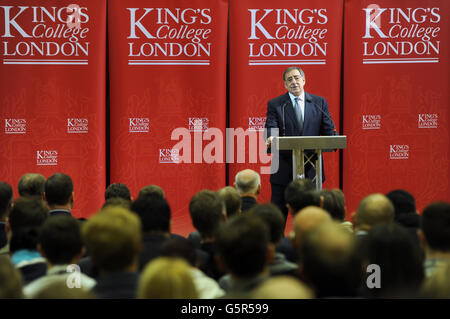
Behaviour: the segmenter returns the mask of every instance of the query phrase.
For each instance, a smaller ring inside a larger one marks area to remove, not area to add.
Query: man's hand
[[[267,139],[266,144],[267,147],[271,147],[272,139],[273,141],[273,136],[271,136]]]

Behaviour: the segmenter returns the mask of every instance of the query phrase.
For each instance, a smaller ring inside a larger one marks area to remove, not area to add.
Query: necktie
[[[300,130],[300,132],[302,132],[303,126],[302,112],[299,103],[300,105],[300,97],[296,97],[295,99],[295,103],[294,108],[296,115]]]

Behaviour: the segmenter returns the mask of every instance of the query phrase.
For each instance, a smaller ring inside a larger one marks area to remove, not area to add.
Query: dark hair
[[[8,183],[4,182],[0,182],[0,218],[1,218],[5,217],[8,213],[9,209],[10,209],[13,198],[13,190],[11,186]]]
[[[242,199],[238,192],[235,188],[230,186],[227,186],[217,191],[217,193],[224,202],[226,207],[227,216],[228,218],[238,214],[239,210],[241,209]]]
[[[165,198],[155,194],[147,194],[147,195],[139,197],[133,202],[131,206],[131,210],[138,214],[140,218],[142,225],[142,229],[143,233],[155,231],[169,232],[170,228],[171,210],[169,205]]]
[[[226,223],[222,224],[217,233],[216,240],[217,253],[221,255],[225,264],[232,274],[241,277],[249,277],[254,276],[262,272],[267,262],[267,250],[269,242],[269,231],[267,227],[261,219],[246,214],[233,217]]]
[[[118,198],[116,197],[122,198],[126,200],[131,200],[131,196],[129,188],[124,184],[116,183],[112,183],[114,184],[111,184],[106,188],[104,196],[105,196],[105,200],[107,200],[111,198]]]
[[[421,285],[424,278],[424,273],[423,262],[419,249],[407,231],[403,226],[394,223],[392,224],[380,224],[372,227],[367,236],[367,259],[369,264],[375,264],[379,266],[381,270],[381,287],[370,291],[370,294],[375,297],[391,298],[398,297],[413,297],[417,292]]]
[[[69,201],[70,197],[74,191],[72,180],[68,175],[61,173],[55,173],[54,175],[50,176],[47,180],[45,184],[45,194],[46,200],[49,206],[56,205],[66,205]]]
[[[161,252],[161,256],[172,257],[178,257],[182,258],[188,262],[192,266],[196,266],[196,252],[194,247],[192,243],[188,240],[184,238],[180,237],[175,237],[177,238],[172,238],[168,240],[162,245]]]
[[[261,219],[266,224],[269,229],[270,233],[270,242],[276,244],[282,239],[284,231],[284,218],[279,208],[272,204],[264,204],[262,205],[258,205],[250,209],[249,213]]]
[[[315,289],[318,298],[327,297],[353,297],[357,295],[363,275],[360,256],[358,253],[356,242],[352,234],[341,225],[334,222],[330,222],[319,226],[307,234],[301,248],[303,271],[306,279]]]
[[[399,188],[398,190],[394,190],[386,194],[386,195],[390,200],[394,206],[395,212],[395,220],[398,220],[399,215],[406,214],[416,214],[416,205],[414,197],[408,192]]]
[[[337,191],[333,190],[323,190],[319,193],[324,199],[323,209],[327,210],[330,214],[333,219],[340,221],[345,221],[345,204],[343,194]]]
[[[10,245],[10,251],[14,252],[21,249],[26,249],[35,250],[37,247],[39,231],[41,227],[49,216],[48,209],[42,199],[40,199],[33,197],[20,197],[15,202],[9,217],[9,223],[11,228],[12,234]]]
[[[39,196],[41,197],[45,190],[45,184],[46,180],[44,176],[40,174],[36,173],[27,173],[22,176],[19,181],[18,186],[18,192],[20,196]]]
[[[202,237],[213,237],[223,219],[223,214],[224,204],[221,198],[216,194],[218,193],[208,190],[202,190],[192,197],[189,206],[189,210],[193,225],[199,232]]]
[[[39,242],[46,257],[52,264],[67,264],[71,262],[73,258],[79,254],[82,250],[83,244],[79,222],[71,216],[57,215],[46,220],[41,229],[39,237]]]
[[[102,210],[103,209],[109,206],[119,206],[123,207],[127,209],[130,209],[132,202],[123,198],[119,197],[113,197],[108,199],[107,199],[102,206]]]
[[[315,191],[315,187],[313,183],[310,179],[297,179],[299,180],[292,181],[287,187],[284,194],[285,202],[291,206],[293,215],[297,213],[302,209],[308,206],[320,206],[320,197],[317,191]]]
[[[422,216],[421,227],[425,236],[427,244],[433,249],[443,251],[450,251],[450,203],[444,202],[434,202],[427,206],[424,210]]]
[[[144,196],[148,194],[155,194],[161,196],[161,197],[165,197],[165,194],[163,190],[160,186],[156,185],[148,185],[144,187],[139,191],[138,197]]]

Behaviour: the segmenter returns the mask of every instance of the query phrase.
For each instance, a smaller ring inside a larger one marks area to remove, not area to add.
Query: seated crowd
[[[387,194],[375,193],[363,198],[349,220],[343,191],[337,189],[316,191],[313,182],[307,179],[293,181],[285,190],[286,206],[292,218],[292,229],[286,229],[286,220],[279,207],[258,201],[261,187],[259,174],[247,168],[237,174],[234,185],[217,190],[201,190],[191,198],[188,208],[194,231],[186,238],[171,231],[171,207],[162,188],[156,185],[148,185],[140,190],[137,198],[133,199],[127,186],[116,182],[105,189],[105,201],[100,210],[88,219],[75,219],[71,213],[74,201],[72,179],[67,174],[57,173],[47,179],[36,173],[25,174],[18,183],[18,198],[14,200],[12,186],[0,181],[0,298],[50,299],[55,298],[98,299],[147,299],[207,299],[224,298],[247,299],[378,298],[450,298],[450,202],[430,202],[421,213],[417,212],[414,196],[404,190],[393,190]]]

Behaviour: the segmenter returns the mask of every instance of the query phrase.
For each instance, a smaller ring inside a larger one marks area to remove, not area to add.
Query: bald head
[[[263,282],[258,288],[254,290],[252,294],[252,298],[257,299],[310,299],[314,298],[314,292],[307,286],[298,280],[292,277],[288,276],[275,276]]]
[[[395,209],[391,201],[384,195],[380,193],[376,193],[368,196],[363,199],[360,203],[357,210],[356,217],[356,225],[359,229],[368,230],[373,226],[379,224],[391,224],[394,220]]]
[[[250,169],[246,169],[237,173],[235,177],[235,184],[236,188],[240,195],[245,194],[259,194],[260,188],[260,177],[258,173]]]
[[[333,221],[330,214],[322,208],[314,206],[309,206],[299,211],[300,212],[295,215],[293,224],[295,235],[295,244],[298,250],[300,249],[303,241],[306,235],[315,228],[320,225],[324,223]]]

